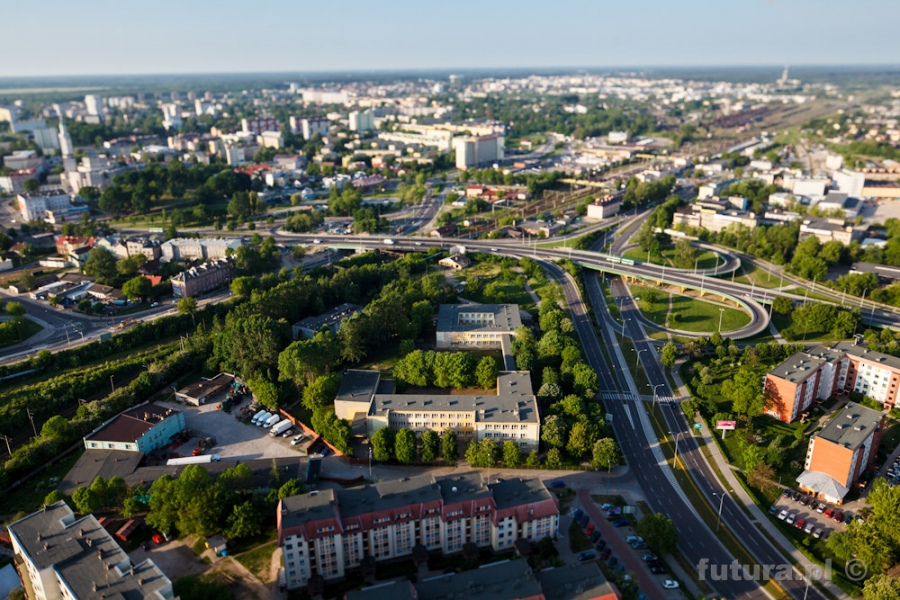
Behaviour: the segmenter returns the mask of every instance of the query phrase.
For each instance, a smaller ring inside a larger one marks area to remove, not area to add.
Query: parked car
[[[805,527],[804,530],[805,533],[810,534],[812,533],[815,527],[815,523],[811,521],[807,522]]]
[[[782,494],[782,496],[786,498],[790,498],[792,495],[792,491],[789,489],[785,489]]]
[[[587,514],[583,515],[579,521],[579,523],[582,528],[586,528],[590,521],[590,520]]]
[[[844,513],[841,511],[836,511],[834,515],[833,520],[838,523],[843,523],[844,519]]]
[[[804,527],[806,523],[805,519],[801,518],[799,520],[798,518],[794,524],[795,528],[802,530]]]
[[[796,491],[792,491],[792,499],[795,501],[799,501],[801,497],[801,495],[800,493]]]
[[[834,516],[835,512],[833,508],[827,508],[829,509],[825,510],[824,515],[825,517],[830,519]]]
[[[578,561],[583,562],[596,558],[596,554],[593,550],[589,550],[580,553],[576,556]]]
[[[612,526],[618,528],[628,526],[629,524],[628,520],[623,518],[624,519],[619,519],[613,522],[612,521]]]
[[[614,556],[609,558],[608,563],[609,568],[613,568],[617,566],[618,562],[617,558]]]
[[[802,506],[807,506],[810,500],[811,499],[807,496],[803,496],[800,500],[801,507]]]
[[[580,521],[580,520],[584,514],[582,510],[580,509],[576,509],[573,515],[574,519]]]
[[[292,439],[291,442],[292,445],[297,445],[301,443],[305,438],[305,434],[299,434]]]
[[[594,543],[602,537],[602,534],[599,530],[595,530],[590,536],[590,540],[593,544]]]
[[[660,564],[656,564],[650,567],[650,569],[651,573],[657,575],[663,574],[667,574],[668,572],[665,567],[664,567]]]
[[[631,545],[633,549],[639,550],[640,549],[645,549],[649,546],[644,542],[633,542]]]
[[[554,481],[550,483],[550,487],[553,488],[566,488],[565,483],[561,480],[554,480]]]
[[[605,560],[610,556],[611,552],[611,548],[607,547],[600,552],[599,557],[601,560]]]
[[[285,437],[283,438],[290,437],[294,433],[293,429],[289,429],[287,430],[281,434],[281,437]]]
[[[607,511],[607,516],[611,517],[614,516],[619,516],[623,513],[621,507],[615,506],[610,508]]]
[[[593,523],[591,523],[585,528],[584,532],[586,536],[590,536],[593,534],[595,527]]]
[[[642,542],[644,541],[642,537],[640,536],[634,535],[630,535],[626,537],[625,541],[630,544],[636,542]]]
[[[792,512],[793,513],[789,513],[785,520],[786,524],[792,524],[794,523],[796,518],[796,514]]]
[[[823,513],[826,509],[826,505],[823,503],[818,503],[816,510],[819,513]]]
[[[821,538],[824,532],[821,528],[815,528],[812,534],[814,538],[819,539]]]
[[[669,579],[664,581],[663,586],[664,588],[669,589],[678,589],[680,586],[678,582],[674,580]]]
[[[651,553],[646,553],[642,555],[642,560],[647,561],[651,561],[658,560],[657,556]]]
[[[788,511],[786,509],[782,509],[778,515],[777,514],[777,519],[783,521],[785,520],[788,515]]]
[[[775,515],[778,511],[778,509],[776,505],[772,505],[769,510],[769,514],[771,515]]]
[[[600,539],[596,542],[595,546],[597,550],[603,550],[606,546],[606,540]]]

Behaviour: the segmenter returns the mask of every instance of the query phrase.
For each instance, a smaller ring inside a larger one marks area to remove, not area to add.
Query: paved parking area
[[[218,455],[222,458],[245,460],[301,456],[305,445],[291,446],[291,438],[275,437],[270,436],[267,429],[240,422],[233,415],[217,409],[215,402],[200,406],[171,403],[160,403],[185,413],[186,428],[192,429],[205,436],[216,437],[217,444],[205,453]],[[183,456],[190,456],[199,439],[195,437],[175,450]]]
[[[846,523],[837,523],[831,518],[827,518],[824,513],[820,513],[808,506],[802,506],[800,502],[781,496],[775,505],[777,510],[774,516],[777,516],[783,510],[787,510],[789,514],[793,514],[795,521],[799,519],[805,519],[804,528],[808,523],[812,522],[816,528],[821,528],[823,531],[822,539],[826,539],[832,533],[836,531],[843,531],[846,527]],[[838,511],[846,513],[848,509],[841,507],[826,506],[826,510],[829,508],[833,509],[836,514]],[[794,524],[789,525],[784,521],[780,521],[782,527],[794,527]],[[849,511],[855,515],[855,511]]]
[[[129,556],[134,564],[138,564],[147,558],[151,559],[170,580],[174,581],[182,576],[197,575],[206,572],[209,568],[193,551],[180,540],[173,540],[158,546],[151,541],[147,551],[140,547],[130,552]]]

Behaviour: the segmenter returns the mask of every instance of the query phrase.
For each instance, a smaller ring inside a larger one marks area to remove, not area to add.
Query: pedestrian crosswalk
[[[601,399],[605,401],[610,401],[631,402],[635,401],[635,395],[628,393],[624,393],[616,391],[601,391],[600,394]],[[674,405],[679,402],[676,398],[669,396],[659,396],[655,399],[652,395],[640,396],[640,400],[647,402],[658,402],[662,404]]]

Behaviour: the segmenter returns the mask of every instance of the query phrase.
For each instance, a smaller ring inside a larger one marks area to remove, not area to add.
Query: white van
[[[268,419],[261,424],[262,426],[267,428],[271,428],[282,420],[282,417],[278,414],[273,413]]]
[[[253,425],[260,426],[261,422],[269,418],[272,415],[266,411],[262,411],[258,413],[252,418],[251,422]]]

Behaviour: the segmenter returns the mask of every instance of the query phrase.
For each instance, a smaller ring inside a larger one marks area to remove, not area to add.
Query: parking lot
[[[854,513],[843,508],[830,505],[820,500],[814,500],[809,496],[800,492],[791,492],[793,496],[782,495],[770,510],[770,514],[786,527],[795,527],[803,530],[811,536],[818,530],[820,539],[826,539],[832,532],[844,530],[848,522],[855,517]],[[840,522],[835,520],[835,516],[841,516]]]
[[[308,440],[297,446],[291,446],[291,437],[272,437],[266,428],[243,423],[230,414],[216,408],[218,402],[211,402],[201,406],[173,403],[160,403],[185,413],[186,427],[195,431],[198,435],[173,451],[185,456],[190,456],[200,440],[206,437],[214,437],[217,443],[210,449],[205,450],[204,454],[218,455],[222,458],[245,460],[299,456],[304,453]],[[242,406],[247,406],[246,400]]]

